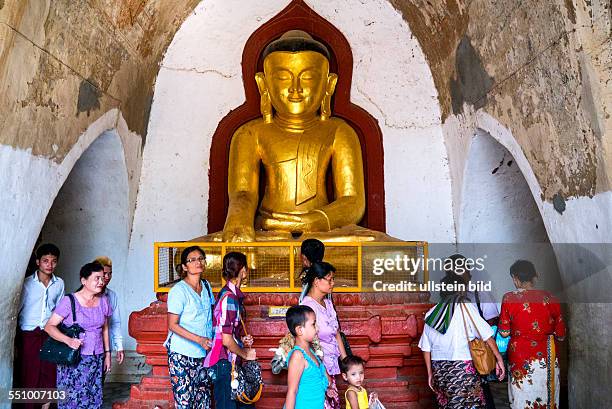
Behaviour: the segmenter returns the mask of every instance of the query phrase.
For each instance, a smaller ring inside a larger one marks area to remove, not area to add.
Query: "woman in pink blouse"
[[[325,409],[340,409],[340,404],[335,379],[336,375],[340,374],[338,358],[343,358],[347,355],[340,335],[337,315],[332,300],[327,296],[333,292],[335,267],[326,262],[316,262],[304,270],[302,281],[307,288],[306,295],[300,304],[310,306],[315,312],[320,343],[324,354],[323,361],[327,371],[331,378],[331,382],[329,387],[325,404]]]

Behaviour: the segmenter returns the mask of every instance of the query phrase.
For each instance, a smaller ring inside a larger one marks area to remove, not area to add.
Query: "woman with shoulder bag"
[[[211,386],[207,371],[203,364],[204,359],[211,346],[212,330],[212,322],[211,313],[214,299],[209,282],[200,278],[206,267],[206,254],[199,246],[191,246],[184,249],[181,254],[181,267],[183,271],[184,278],[173,286],[168,295],[168,336],[165,343],[168,353],[169,374],[177,409],[207,409],[211,407]]]
[[[503,379],[505,372],[503,360],[496,346],[491,327],[481,318],[475,306],[464,297],[465,282],[459,275],[450,274],[442,279],[443,289],[440,293],[441,301],[425,314],[425,326],[418,346],[423,352],[428,374],[428,385],[436,395],[440,408],[447,409],[472,408],[485,409],[485,400],[477,370],[470,349],[470,345],[479,337],[495,356],[495,367],[498,378]]]
[[[57,388],[66,392],[66,398],[58,402],[58,408],[101,408],[103,401],[103,373],[111,369],[111,361],[108,318],[113,314],[107,296],[97,297],[103,290],[105,285],[102,265],[96,262],[84,264],[80,271],[80,278],[82,286],[74,295],[76,322],[84,329],[84,333],[78,338],[71,338],[61,332],[58,326],[61,322],[68,327],[74,323],[70,296],[64,296],[55,309],[45,328],[50,337],[58,341],[63,342],[73,349],[80,349],[81,360],[75,365],[57,365]]]
[[[209,368],[213,383],[215,404],[215,409],[231,409],[251,406],[236,400],[232,400],[232,363],[240,365],[241,360],[252,361],[256,360],[256,350],[251,348],[253,344],[253,337],[245,334],[243,320],[245,313],[243,302],[245,296],[240,290],[241,284],[246,280],[248,273],[247,259],[243,253],[235,252],[229,252],[223,257],[222,275],[227,284],[219,292],[213,315],[215,335],[210,352],[204,361],[204,365]]]

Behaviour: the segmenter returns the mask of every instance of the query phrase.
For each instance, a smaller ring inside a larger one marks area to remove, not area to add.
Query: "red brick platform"
[[[428,293],[399,293],[395,294],[369,293],[339,293],[333,295],[343,329],[348,337],[353,353],[359,355],[367,361],[366,378],[366,388],[370,391],[376,391],[384,405],[389,409],[416,409],[433,407],[433,396],[427,385],[426,372],[421,353],[416,345],[423,328],[423,315],[430,307]],[[140,384],[132,386],[129,400],[124,403],[114,403],[114,409],[150,409],[157,405],[165,409],[174,408],[172,392],[169,381],[166,350],[162,345],[167,333],[167,311],[164,294],[159,294],[159,299],[144,310],[132,313],[129,320],[129,334],[137,340],[137,352],[146,356],[146,363],[152,366],[152,372],[144,377]],[[272,375],[269,362],[273,355],[268,349],[277,347],[279,339],[283,337],[287,331],[284,319],[267,317],[269,305],[297,305],[297,294],[278,294],[248,293],[245,302],[247,310],[247,328],[254,338],[258,357],[262,367],[265,384],[263,395],[256,407],[260,409],[277,409],[283,406],[286,388],[286,371]],[[346,386],[339,376],[337,381],[342,395]]]

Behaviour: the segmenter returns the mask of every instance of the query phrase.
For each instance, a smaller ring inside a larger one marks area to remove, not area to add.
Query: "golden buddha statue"
[[[330,73],[329,52],[325,46],[303,31],[292,30],[268,45],[263,53],[263,71],[256,74],[255,78],[261,97],[261,118],[253,120],[241,126],[232,137],[229,158],[228,190],[229,206],[223,231],[199,238],[203,241],[246,242],[258,241],[303,239],[315,236],[326,241],[395,240],[384,234],[357,226],[365,211],[365,194],[361,146],[355,130],[344,120],[331,116],[331,100],[338,78],[336,74]],[[326,176],[329,165],[333,180],[334,200],[329,200],[326,189]],[[259,202],[260,163],[265,170],[265,187],[263,197]]]

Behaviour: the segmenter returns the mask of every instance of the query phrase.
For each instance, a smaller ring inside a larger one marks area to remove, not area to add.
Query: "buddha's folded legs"
[[[324,242],[366,242],[370,241],[383,242],[397,242],[401,240],[380,232],[355,225],[349,225],[326,232],[307,232],[300,235],[290,233],[290,232],[255,230],[255,242],[262,242],[287,241],[293,241],[300,242],[309,238],[316,238]],[[222,231],[191,239],[192,242],[222,242]]]

